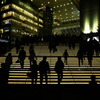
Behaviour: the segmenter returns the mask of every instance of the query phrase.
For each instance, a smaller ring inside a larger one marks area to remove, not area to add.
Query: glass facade
[[[35,13],[39,13],[37,12],[29,6],[21,1],[19,1],[19,6],[18,4],[14,4],[12,1],[12,4],[9,4],[1,6],[1,10],[0,10],[2,14],[2,24],[1,24],[3,28],[3,31],[1,32],[5,33],[9,32],[12,33],[16,33],[22,35],[38,34],[38,29],[36,28],[41,27],[42,29],[43,25],[42,26],[43,22],[43,21],[40,17],[36,16],[36,14],[34,16],[34,14]],[[10,25],[9,29],[7,29],[6,30],[5,25],[8,25],[6,24]],[[28,8],[26,9],[22,8],[24,7]],[[5,2],[3,1],[5,0],[1,1],[1,2]],[[21,4],[21,8],[20,6]],[[33,13],[32,12],[33,12],[35,12]]]

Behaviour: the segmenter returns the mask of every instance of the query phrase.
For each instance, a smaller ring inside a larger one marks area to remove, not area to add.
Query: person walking
[[[49,63],[46,61],[47,57],[45,56],[44,55],[43,59],[39,64],[40,77],[40,84],[42,84],[43,80],[43,76],[45,76],[46,83],[47,85],[47,77],[48,79],[47,75],[47,72],[48,70],[50,74]]]
[[[5,62],[6,66],[6,70],[8,70],[9,72],[10,66],[12,63],[12,57],[10,52],[6,58]]]
[[[32,43],[29,48],[29,53],[31,53],[31,50],[34,50],[34,47]]]
[[[62,71],[64,67],[64,63],[62,61],[60,56],[59,55],[58,60],[55,65],[55,70],[58,75],[58,83],[59,85],[63,77],[63,71]]]
[[[37,61],[37,58],[34,52],[34,50],[31,50],[30,53],[29,57],[30,63],[30,67],[31,65],[34,60],[35,57]]]
[[[83,66],[83,53],[82,49],[79,49],[77,53],[78,60],[79,68],[80,66],[80,60]]]
[[[50,42],[48,48],[50,51],[51,54],[52,46],[52,42]]]
[[[35,85],[37,81],[37,76],[38,66],[36,60],[34,60],[32,65],[30,67],[31,75],[32,81],[32,85],[34,81],[35,78]]]
[[[64,60],[64,61],[66,64],[67,66],[67,57],[69,56],[66,48],[64,54],[63,52]]]
[[[91,68],[92,66],[93,55],[93,51],[92,50],[88,50],[87,56],[88,62],[88,63],[90,66]]]
[[[19,58],[21,67],[22,69],[24,66],[24,62],[26,55],[26,50],[25,52],[24,47],[21,47],[21,50],[20,50],[18,58]]]
[[[5,63],[1,63],[0,74],[0,85],[4,85],[8,84],[9,71],[6,69],[6,64]]]

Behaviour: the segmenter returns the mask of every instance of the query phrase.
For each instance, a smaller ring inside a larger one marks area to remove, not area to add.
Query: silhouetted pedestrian
[[[58,83],[59,85],[63,77],[63,71],[62,71],[64,67],[64,63],[62,61],[60,56],[59,55],[58,60],[55,65],[55,70],[58,75]]]
[[[52,43],[50,41],[49,46],[50,47],[48,47],[50,51],[51,54],[52,47]]]
[[[8,84],[9,71],[7,70],[6,69],[6,64],[4,63],[1,64],[0,75],[0,85],[4,85]]]
[[[50,74],[49,63],[46,61],[47,57],[45,56],[44,55],[43,59],[39,64],[40,77],[40,84],[42,84],[43,78],[44,75],[45,77],[46,83],[47,85],[47,77],[48,79],[47,75],[47,72],[48,70]]]
[[[32,43],[29,48],[29,52],[30,54],[31,50],[34,50],[34,47]]]
[[[21,47],[21,49],[19,53],[19,57],[18,55],[20,62],[21,67],[22,69],[24,65],[24,61],[26,56],[26,50],[25,52],[24,47]]]
[[[56,44],[54,41],[53,46],[53,53],[57,51]]]
[[[87,54],[88,63],[90,66],[91,68],[92,66],[93,55],[93,51],[89,50]]]
[[[33,49],[32,51],[31,49],[29,57],[30,63],[30,67],[31,65],[31,64],[34,60],[34,58],[38,59],[37,58],[35,54]]]
[[[66,48],[65,51],[63,55],[64,57],[64,61],[66,64],[67,66],[67,57],[69,56]]]
[[[80,65],[80,60],[83,66],[83,53],[82,49],[79,49],[77,53],[78,61],[79,67]]]
[[[12,57],[10,52],[6,58],[5,62],[6,66],[6,70],[8,70],[9,72],[10,66],[12,63]]]
[[[34,60],[33,63],[34,64],[30,66],[31,73],[32,83],[33,84],[35,78],[35,85],[37,81],[37,76],[38,66],[36,60]]]

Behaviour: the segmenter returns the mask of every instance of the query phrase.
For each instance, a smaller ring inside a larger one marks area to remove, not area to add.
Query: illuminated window
[[[10,31],[9,27],[6,27],[2,30],[5,32],[9,32]]]
[[[3,29],[0,29],[0,33],[3,33]]]
[[[2,0],[1,3],[2,4],[6,3],[6,0]]]
[[[70,3],[73,4],[73,2]]]
[[[2,4],[5,2],[1,1],[1,5]]]
[[[5,5],[7,6],[3,6],[1,9],[1,11],[4,11],[10,8],[8,7],[11,5]]]
[[[25,33],[27,32],[21,31],[22,36],[23,34],[27,34]]]
[[[9,20],[8,20],[4,22],[6,23],[4,24],[9,24]]]
[[[12,7],[16,9],[21,12],[22,12],[30,17],[31,17],[37,20],[37,17],[25,10],[13,4],[12,3]]]

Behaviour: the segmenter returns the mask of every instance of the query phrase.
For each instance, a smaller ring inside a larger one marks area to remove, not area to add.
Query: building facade
[[[39,27],[43,28],[43,15],[39,14],[37,9],[36,11],[32,6],[32,5],[26,2],[24,2],[20,0],[1,0],[0,5],[0,14],[1,16],[0,21],[1,19],[0,33],[1,35],[10,36],[19,37],[23,37],[23,35],[30,35],[28,36],[38,35],[38,29]]]

